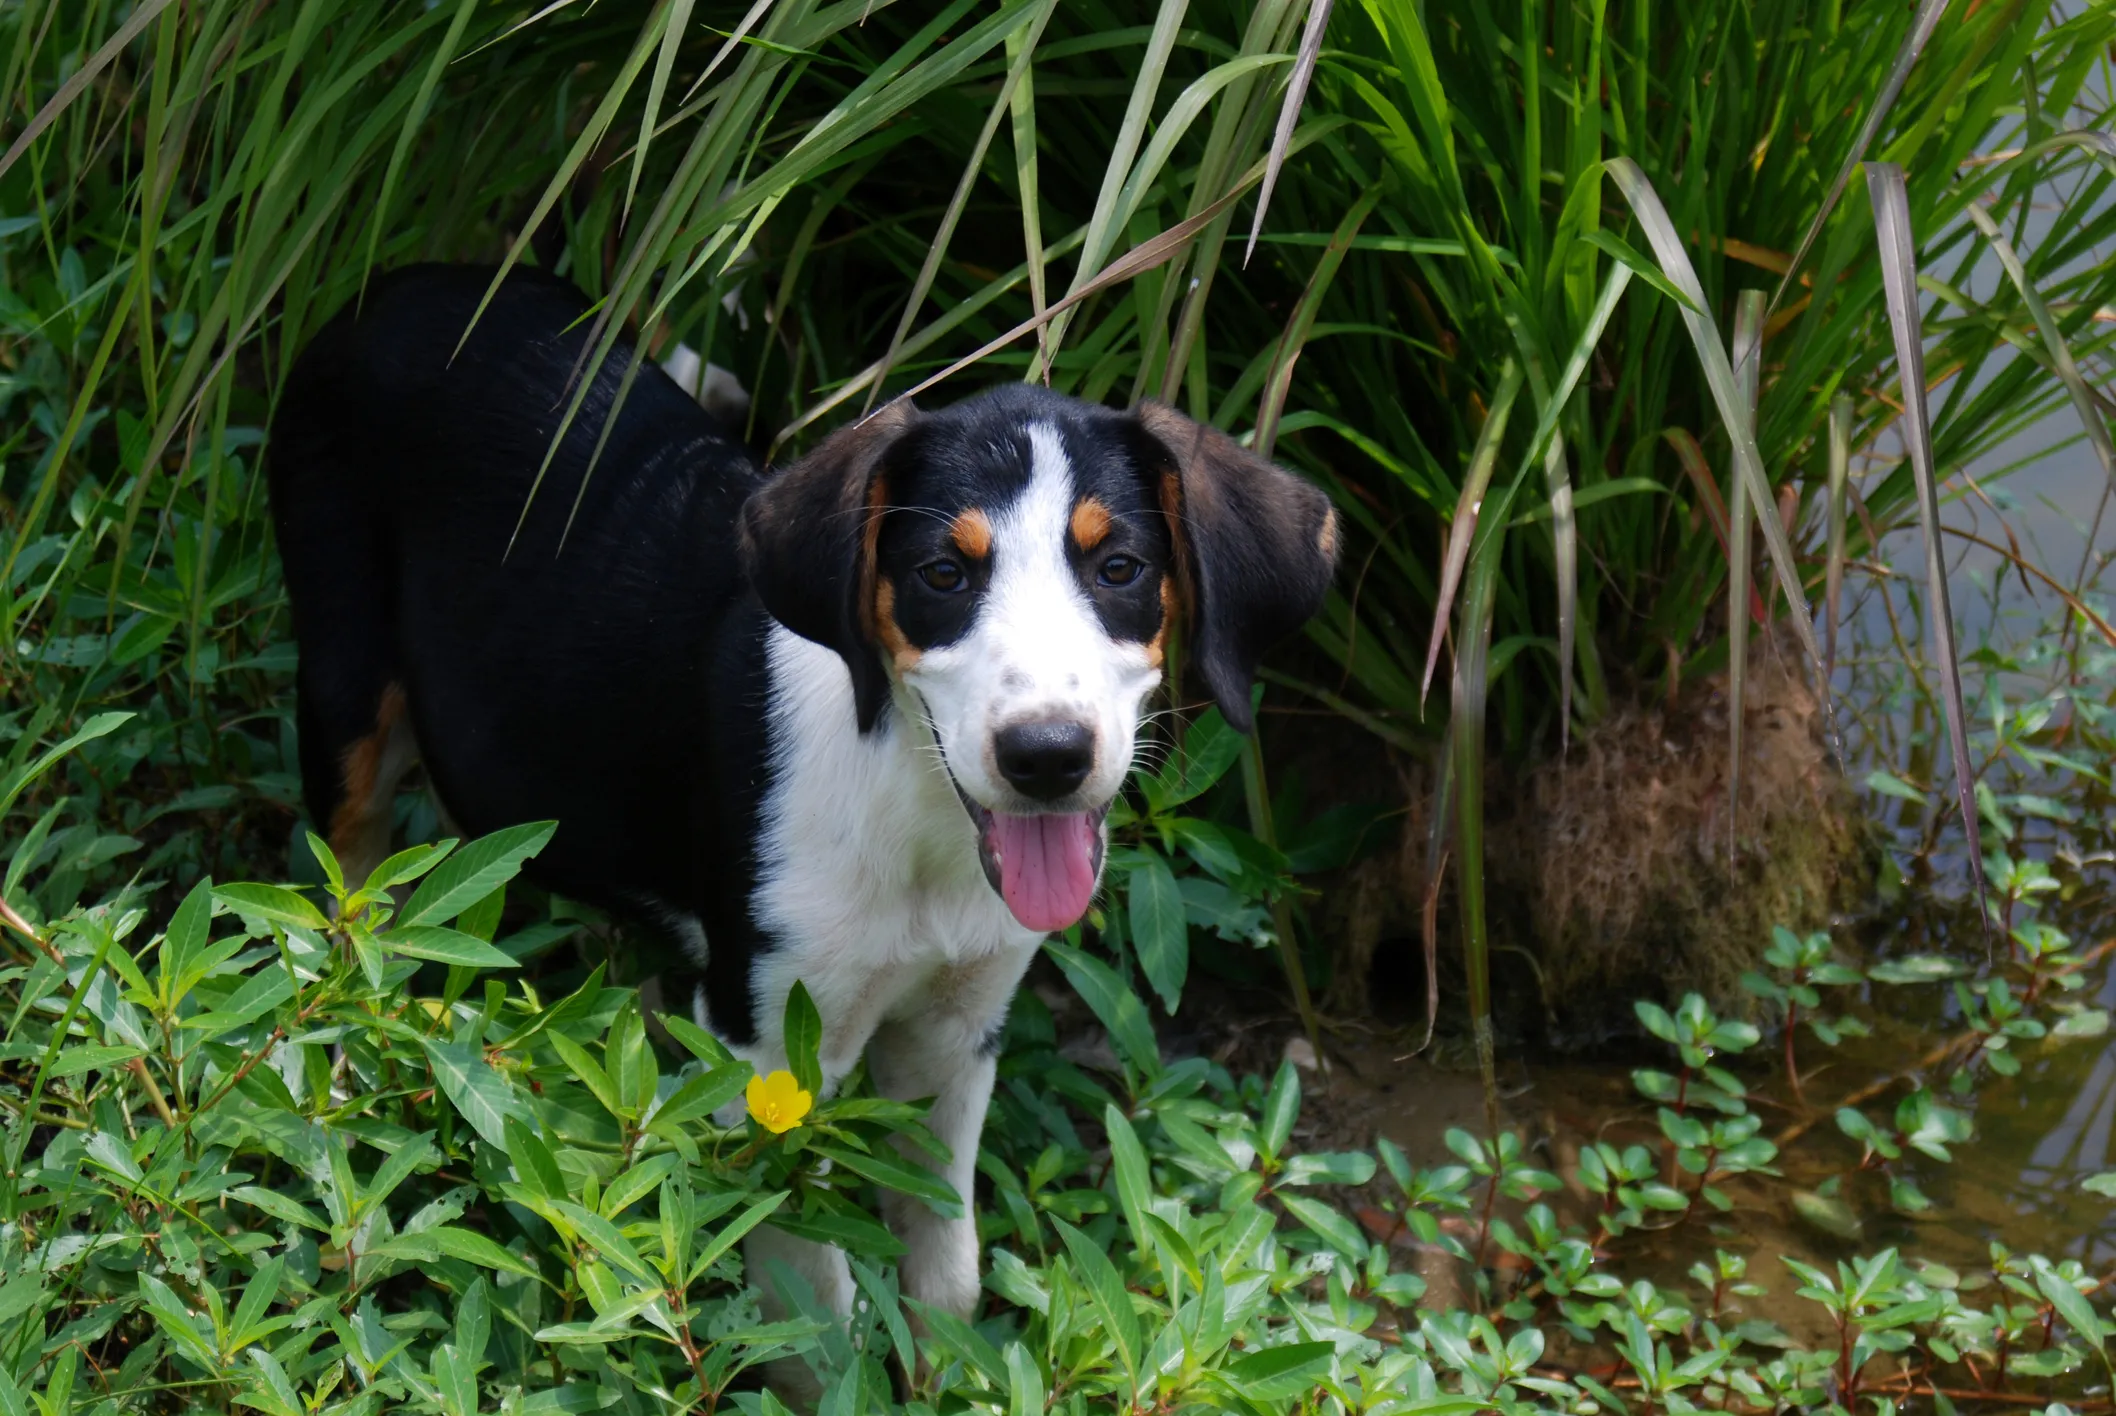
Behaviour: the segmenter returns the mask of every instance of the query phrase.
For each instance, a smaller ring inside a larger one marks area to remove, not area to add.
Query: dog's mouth
[[[1084,812],[1019,815],[989,810],[972,799],[949,777],[977,830],[980,862],[989,883],[1021,925],[1046,934],[1066,929],[1084,916],[1092,899],[1104,852],[1102,826],[1110,805]]]

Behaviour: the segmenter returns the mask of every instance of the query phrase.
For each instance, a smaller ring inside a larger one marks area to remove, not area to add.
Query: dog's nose
[[[1093,767],[1094,734],[1088,726],[1074,721],[1051,720],[1015,724],[999,731],[994,742],[997,767],[1011,786],[1025,796],[1045,801],[1061,798],[1078,789]]]

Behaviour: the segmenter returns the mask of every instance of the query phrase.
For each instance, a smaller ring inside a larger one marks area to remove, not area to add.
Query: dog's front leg
[[[967,1317],[976,1305],[979,1288],[979,1249],[973,1205],[979,1141],[993,1085],[997,1049],[1009,1002],[1034,950],[1006,948],[975,962],[943,968],[910,1013],[884,1022],[869,1046],[868,1060],[878,1091],[901,1101],[932,1097],[927,1126],[951,1154],[944,1164],[912,1145],[899,1145],[905,1159],[938,1172],[960,1196],[962,1208],[958,1217],[942,1216],[920,1199],[885,1190],[881,1196],[885,1219],[908,1250],[901,1264],[902,1288],[910,1298]]]

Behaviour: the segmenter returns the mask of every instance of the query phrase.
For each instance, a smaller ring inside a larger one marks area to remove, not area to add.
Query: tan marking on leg
[[[385,688],[377,708],[375,730],[346,747],[341,760],[344,795],[328,824],[328,842],[349,882],[356,887],[388,853],[391,807],[398,780],[416,757],[416,747],[406,715],[406,699],[401,685],[392,682]]]
[[[1111,513],[1104,503],[1092,496],[1083,499],[1076,504],[1070,520],[1070,528],[1073,539],[1082,551],[1091,551],[1105,539],[1111,527]]]
[[[910,643],[893,617],[894,601],[894,584],[883,579],[877,586],[874,613],[877,638],[899,674],[907,672],[919,662],[921,651]]]
[[[981,508],[971,507],[960,512],[951,523],[950,534],[955,545],[963,554],[973,559],[982,560],[990,556],[994,531],[987,515]]]
[[[1327,559],[1334,559],[1337,549],[1339,532],[1337,515],[1334,506],[1326,509],[1317,543],[1321,554]]]

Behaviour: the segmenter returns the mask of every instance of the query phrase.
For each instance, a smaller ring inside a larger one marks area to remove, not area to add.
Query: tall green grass
[[[1808,600],[1893,527],[1940,506],[1951,471],[2068,400],[2096,427],[2107,402],[2085,379],[2107,350],[2110,143],[2095,134],[2112,7],[2013,0],[1760,0],[1737,8],[1528,0],[1514,7],[1376,0],[1319,15],[1295,0],[1104,3],[491,3],[22,0],[0,9],[8,95],[0,170],[0,460],[0,673],[58,719],[118,704],[144,710],[127,830],[176,801],[221,812],[156,847],[193,864],[253,854],[283,838],[290,791],[283,618],[254,459],[274,388],[301,341],[379,267],[419,258],[537,260],[598,296],[597,358],[629,327],[654,351],[682,338],[753,386],[752,437],[780,449],[907,388],[1029,377],[1095,400],[1161,397],[1254,438],[1329,486],[1354,528],[1345,581],[1311,634],[1328,668],[1289,658],[1272,676],[1395,746],[1453,762],[1457,870],[1475,1013],[1485,1015],[1480,823],[1488,722],[1509,757],[1546,750],[1620,699],[1741,661],[1743,613],[1809,626]],[[1891,465],[1829,516],[1830,409],[1845,406],[1844,455]],[[2070,219],[2038,243],[2023,239],[2030,196],[2053,172],[2077,174]],[[1965,293],[1998,232],[2015,278],[1990,301]],[[1917,348],[1933,385],[1922,439],[1898,383]],[[1882,207],[1858,200],[1862,157],[1904,172]],[[1763,314],[1730,351],[1738,296],[1769,290]],[[1439,650],[1452,643],[1450,692],[1426,702]],[[1250,800],[1267,804],[1265,755],[1250,755]],[[1764,534],[1753,578],[1745,524]]]

